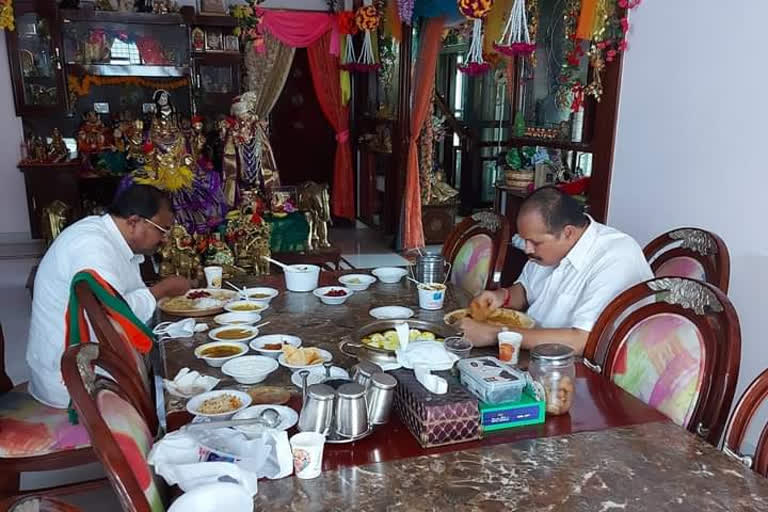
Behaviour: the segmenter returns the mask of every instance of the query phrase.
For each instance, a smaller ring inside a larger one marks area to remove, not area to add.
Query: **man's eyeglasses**
[[[145,218],[142,219],[154,227],[161,232],[164,236],[168,234],[169,233],[169,229],[161,226],[149,219]]]

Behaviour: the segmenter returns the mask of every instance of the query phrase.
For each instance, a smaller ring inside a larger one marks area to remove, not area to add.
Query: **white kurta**
[[[62,379],[60,361],[66,347],[65,332],[65,315],[70,294],[71,281],[76,273],[83,270],[94,270],[124,298],[141,321],[148,321],[153,315],[157,302],[142,280],[139,267],[145,256],[135,255],[109,215],[87,217],[66,228],[55,240],[44,256],[38,268],[34,285],[34,296],[26,359],[31,371],[29,391],[38,401],[54,407],[66,408],[70,400]]]
[[[545,267],[531,260],[526,264],[517,282],[525,288],[529,307],[528,314],[536,320],[538,328],[576,328],[587,331],[591,331],[600,313],[614,298],[629,287],[652,278],[653,274],[638,243],[631,237],[615,229],[596,222],[590,216],[590,224],[577,242],[562,261],[556,267]]]

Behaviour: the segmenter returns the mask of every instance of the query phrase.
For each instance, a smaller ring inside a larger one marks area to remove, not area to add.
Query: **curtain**
[[[339,76],[340,70],[338,57],[334,56],[330,53],[332,34],[326,34],[307,50],[314,89],[322,111],[336,133],[337,146],[334,165],[332,198],[331,198],[333,214],[340,217],[354,219],[354,195],[351,147],[349,141],[349,108],[343,104]]]
[[[264,33],[265,51],[260,53],[254,50],[251,44],[245,53],[246,79],[246,90],[256,92],[258,100],[255,110],[260,119],[267,119],[282,91],[288,76],[294,56],[295,49],[282,43],[270,33]]]
[[[333,16],[327,13],[306,11],[282,11],[261,9],[260,13],[263,27],[286,45],[296,48],[310,47],[330,30],[333,34],[326,48],[333,55],[339,55],[339,34],[337,25]]]
[[[431,112],[432,90],[435,79],[437,58],[441,44],[441,39],[445,17],[427,19],[418,47],[419,51],[414,68],[410,136],[408,150],[403,219],[404,224],[403,245],[405,249],[411,249],[424,247],[424,236],[422,224],[418,150],[417,140],[427,115]]]

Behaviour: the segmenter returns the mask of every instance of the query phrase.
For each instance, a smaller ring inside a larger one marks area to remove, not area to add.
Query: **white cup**
[[[523,337],[522,335],[516,332],[508,331],[502,331],[497,334],[497,338],[499,347],[499,360],[500,360],[511,365],[517,365]]]
[[[428,310],[437,310],[442,308],[444,302],[446,289],[445,285],[438,283],[426,283],[418,285],[419,304],[420,308]],[[441,288],[435,291],[435,287]],[[428,286],[434,288],[429,290]]]
[[[204,272],[206,279],[208,288],[216,289],[220,289],[222,285],[223,270],[221,266],[210,266],[204,268]]]
[[[304,432],[293,435],[290,439],[295,474],[298,478],[305,479],[310,479],[318,477],[321,474],[323,453],[325,438],[323,434],[312,432]]]

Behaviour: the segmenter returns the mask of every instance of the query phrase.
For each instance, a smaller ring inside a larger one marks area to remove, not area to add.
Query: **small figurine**
[[[70,152],[69,151],[58,128],[54,128],[51,137],[51,142],[48,148],[48,161],[58,163],[68,160]]]
[[[320,184],[310,181],[301,184],[298,188],[298,197],[299,209],[305,212],[305,216],[309,225],[309,233],[307,243],[307,250],[311,251],[324,248],[330,248],[331,245],[328,239],[328,225],[332,223],[330,211],[330,198],[327,184]]]
[[[89,111],[84,116],[84,121],[77,134],[79,151],[85,153],[97,152],[103,149],[106,141],[104,133],[105,129],[104,125],[98,115],[95,111]]]
[[[271,255],[270,243],[271,231],[271,225],[263,220],[261,216],[262,202],[252,191],[244,191],[243,200],[239,209],[231,211],[227,216],[228,222],[226,234],[227,239],[234,248],[234,255],[237,266],[251,270],[254,275],[269,275],[269,262],[263,258]]]
[[[204,121],[202,116],[196,115],[191,120],[191,129],[190,144],[194,161],[198,162],[203,153],[204,148],[206,144],[206,135],[203,133]]]
[[[203,277],[202,267],[199,256],[195,250],[193,239],[182,225],[176,224],[171,228],[169,238],[163,245],[159,252],[162,259],[160,267],[160,277],[166,277],[172,275],[177,275],[185,277],[192,280],[199,280]]]
[[[45,143],[40,136],[33,136],[32,139],[29,157],[30,160],[36,162],[43,162],[47,161],[48,151]]]
[[[70,207],[66,204],[59,200],[55,200],[42,210],[42,223],[41,228],[46,247],[48,247],[67,225],[71,211]]]

